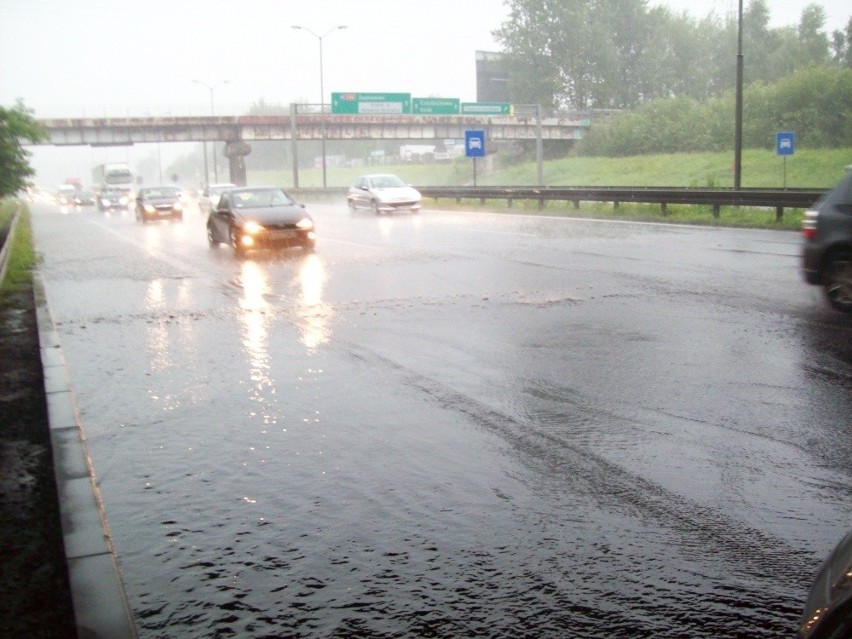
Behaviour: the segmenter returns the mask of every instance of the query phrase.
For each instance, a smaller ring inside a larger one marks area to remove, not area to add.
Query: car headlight
[[[176,211],[180,211],[182,210],[182,206],[180,202],[176,202],[173,206],[173,209]]]
[[[127,197],[121,197],[119,201],[119,203],[123,206],[127,205],[129,200],[128,199]]]
[[[243,227],[244,232],[251,235],[258,234],[264,230],[263,226],[258,223],[253,221],[250,221],[245,223]]]
[[[108,206],[110,203],[108,199],[103,199],[102,198],[101,203],[103,206]]]
[[[150,213],[154,213],[156,210],[154,206],[150,204],[145,204],[144,207],[145,212]]]
[[[314,225],[313,221],[307,217],[300,220],[296,225],[298,229],[305,230],[309,230],[313,229]]]

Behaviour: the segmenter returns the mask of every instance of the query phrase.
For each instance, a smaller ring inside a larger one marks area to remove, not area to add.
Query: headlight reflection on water
[[[311,351],[329,340],[331,334],[330,323],[333,313],[331,307],[323,302],[323,287],[328,277],[322,261],[317,255],[309,255],[302,261],[298,276],[301,292],[297,312],[300,323],[301,342]]]
[[[263,402],[266,388],[274,393],[274,385],[270,375],[270,359],[268,349],[268,324],[270,320],[269,308],[265,296],[268,291],[267,272],[254,262],[247,261],[242,264],[241,277],[243,296],[240,300],[240,306],[242,310],[241,321],[243,325],[242,342],[249,359],[252,387],[250,393],[252,401]]]
[[[184,366],[197,356],[197,335],[195,323],[180,313],[192,302],[192,282],[187,279],[176,282],[172,280],[155,279],[148,282],[145,297],[145,308],[149,318],[145,323],[146,351],[150,359],[148,365],[152,384],[161,384],[165,387],[158,390],[154,387],[148,391],[151,398],[161,403],[164,410],[172,410],[187,402],[195,402],[199,400],[198,385],[191,380],[187,381],[183,392],[177,392],[165,374],[179,366]]]

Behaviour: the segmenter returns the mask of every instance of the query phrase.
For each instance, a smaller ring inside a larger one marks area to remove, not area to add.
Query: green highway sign
[[[510,103],[488,102],[480,102],[476,103],[461,103],[460,108],[461,115],[510,115],[512,112],[512,106]]]
[[[460,111],[460,100],[456,98],[413,98],[413,114],[458,115]]]
[[[374,115],[391,114],[405,114],[411,112],[411,93],[372,93],[334,92],[332,96],[332,114],[349,114],[353,115],[362,114]]]

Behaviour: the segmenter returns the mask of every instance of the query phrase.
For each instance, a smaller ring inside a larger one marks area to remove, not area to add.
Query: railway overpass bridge
[[[589,118],[538,117],[536,109],[519,109],[515,115],[485,116],[453,115],[344,115],[324,113],[299,113],[294,104],[289,115],[150,117],[45,119],[39,121],[49,135],[43,144],[62,146],[124,146],[139,143],[178,142],[224,142],[229,165],[230,181],[240,184],[245,183],[245,156],[251,153],[251,142],[281,141],[292,145],[292,157],[298,157],[297,142],[311,140],[400,140],[413,141],[464,139],[466,129],[484,129],[490,142],[525,140],[571,141],[581,139],[590,122]],[[298,163],[294,162],[294,182],[298,187]]]

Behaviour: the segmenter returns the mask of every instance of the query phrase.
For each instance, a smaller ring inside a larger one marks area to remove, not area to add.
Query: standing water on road
[[[429,213],[380,219],[346,214],[340,207],[311,207],[318,224],[317,254],[236,256],[206,247],[202,217],[187,215],[183,224],[137,226],[130,217],[36,211],[33,220],[47,294],[58,328],[131,604],[141,637],[613,637],[772,637],[793,635],[814,571],[850,523],[850,435],[841,416],[852,414],[849,326],[796,291],[795,242],[788,234],[655,227],[530,218]]]

